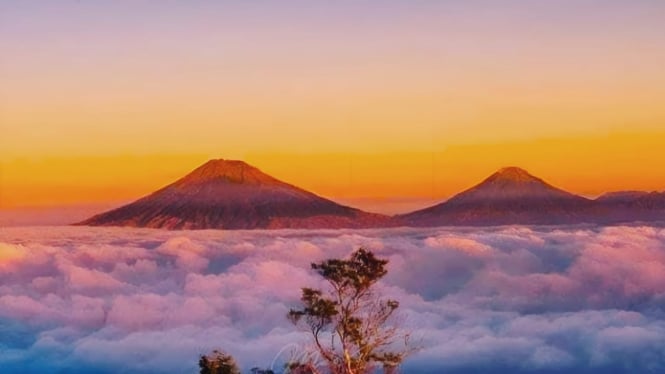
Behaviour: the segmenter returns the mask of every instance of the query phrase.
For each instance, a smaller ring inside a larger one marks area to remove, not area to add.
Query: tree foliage
[[[369,373],[380,367],[386,372],[393,372],[411,350],[408,341],[409,336],[389,321],[399,306],[397,301],[389,299],[381,299],[374,290],[373,286],[387,273],[386,266],[389,261],[376,258],[372,252],[360,248],[347,259],[330,259],[317,264],[312,264],[312,269],[328,281],[331,289],[327,292],[310,288],[303,288],[301,299],[303,305],[302,309],[292,309],[287,316],[294,324],[305,327],[311,334],[317,351],[324,362],[327,372],[333,374],[364,374]],[[296,362],[291,365],[291,372],[313,374],[322,373],[321,369],[310,362]]]
[[[200,374],[240,374],[240,371],[233,357],[219,350],[213,350],[209,355],[201,355],[199,360]]]

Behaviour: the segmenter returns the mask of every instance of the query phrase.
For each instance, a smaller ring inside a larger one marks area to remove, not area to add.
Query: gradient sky
[[[423,203],[448,197],[504,165],[518,165],[564,188],[589,196],[620,189],[665,190],[665,14],[665,2],[657,0],[544,1],[306,1],[0,1],[0,210],[127,202],[166,184],[210,158],[241,158],[276,176],[330,198],[378,211],[404,211]]]

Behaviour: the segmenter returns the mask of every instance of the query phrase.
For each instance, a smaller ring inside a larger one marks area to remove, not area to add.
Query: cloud
[[[546,373],[608,373],[661,372],[665,367],[665,229],[654,227],[539,227],[392,229],[387,230],[239,231],[206,231],[176,232],[136,229],[68,227],[4,229],[0,234],[0,361],[3,373],[72,372],[184,373],[196,371],[197,355],[218,347],[230,351],[246,369],[282,361],[291,348],[301,349],[306,337],[285,319],[288,309],[297,305],[301,286],[325,287],[325,283],[309,267],[310,262],[345,256],[361,245],[390,260],[388,275],[379,287],[385,295],[401,300],[402,321],[422,343],[425,348],[407,361],[404,372],[425,373]]]
[[[174,257],[177,266],[185,270],[200,271],[208,267],[209,262],[207,258],[205,257],[206,247],[199,243],[197,243],[186,237],[176,237],[169,239],[156,249],[157,253]]]
[[[442,248],[461,251],[468,254],[478,256],[489,254],[492,250],[490,246],[483,244],[475,240],[448,234],[435,237],[428,238],[424,241],[427,246],[438,248]]]

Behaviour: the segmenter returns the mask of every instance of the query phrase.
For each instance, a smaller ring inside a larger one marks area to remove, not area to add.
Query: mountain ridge
[[[530,224],[545,225],[591,223],[606,224],[636,221],[665,221],[665,192],[627,191],[608,192],[594,199],[589,199],[558,188],[520,168],[513,166],[502,168],[472,187],[432,206],[392,217],[364,211],[340,204],[275,178],[240,160],[214,159],[202,164],[183,177],[168,185],[127,205],[93,216],[77,225],[147,227],[173,229],[249,229],[312,228],[375,228],[401,226],[488,226],[514,224]]]

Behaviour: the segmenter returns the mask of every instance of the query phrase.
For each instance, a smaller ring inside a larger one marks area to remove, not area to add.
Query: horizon
[[[269,177],[274,177],[266,173],[258,166],[250,164],[241,159],[217,158],[211,158],[190,171],[153,191],[126,201],[60,206],[38,206],[16,207],[0,210],[0,227],[29,226],[71,225],[98,214],[118,208],[131,203],[188,176],[196,170],[213,162],[223,161],[243,164],[256,169]],[[507,165],[501,167],[464,189],[444,198],[438,199],[434,198],[430,199],[425,198],[403,197],[384,198],[368,196],[359,198],[339,199],[332,198],[321,195],[314,191],[307,191],[337,203],[371,213],[375,213],[390,216],[398,216],[414,212],[443,203],[462,193],[480,185],[494,175],[514,170],[541,181],[550,186],[561,189],[557,185],[549,183],[547,177],[535,175],[528,170],[516,165]],[[608,190],[594,196],[586,196],[562,189],[573,194],[589,200],[595,200],[609,194],[627,192],[635,192],[656,193],[665,192],[660,190]],[[300,188],[301,187],[288,181],[276,178],[281,182]]]

